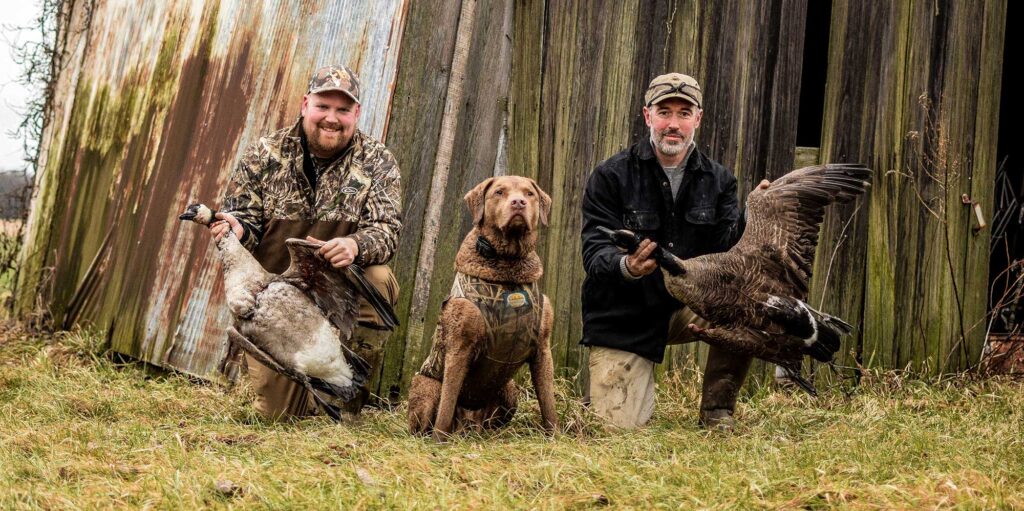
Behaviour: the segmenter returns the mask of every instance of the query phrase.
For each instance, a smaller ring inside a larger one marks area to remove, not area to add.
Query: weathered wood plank
[[[405,30],[406,41],[417,41],[402,47],[388,130],[388,146],[396,157],[402,171],[403,228],[392,267],[401,289],[396,310],[403,323],[390,337],[386,347],[378,395],[389,396],[400,388],[406,352],[405,341],[409,327],[408,314],[411,307],[419,252],[423,237],[424,221],[445,101],[445,95],[437,92],[447,90],[461,2],[432,0],[412,2]]]
[[[471,34],[461,89],[461,105],[454,123],[453,142],[449,173],[440,210],[440,225],[444,227],[437,234],[437,246],[432,265],[424,270],[429,271],[429,290],[421,319],[409,318],[410,328],[419,328],[407,335],[400,385],[404,390],[429,350],[441,304],[449,293],[453,279],[455,253],[471,226],[469,216],[462,198],[467,191],[494,172],[500,138],[504,129],[511,61],[512,4],[501,0],[480,0],[474,8],[475,13],[468,28]]]
[[[998,6],[989,11],[970,3],[950,1],[933,4],[891,4],[868,2],[836,2],[833,11],[833,31],[821,161],[864,161],[876,170],[874,187],[858,212],[856,205],[841,207],[828,216],[816,265],[815,295],[827,309],[860,325],[861,360],[878,367],[901,367],[909,363],[932,372],[964,369],[980,346],[980,333],[960,338],[984,317],[984,306],[975,305],[987,280],[987,240],[970,232],[971,211],[959,203],[961,194],[982,182],[985,189],[971,192],[990,197],[995,162],[977,157],[975,146],[980,140],[987,154],[995,154],[991,131],[995,110],[988,111],[980,137],[977,129],[979,101],[978,85],[964,76],[977,76],[992,45],[982,52],[982,34],[975,27],[1000,23]],[[989,80],[983,93],[988,103],[995,87]],[[876,38],[863,38],[864,33],[877,34]]]
[[[999,163],[996,159],[1000,105],[1000,78],[1004,64],[1004,45],[1007,3],[1001,0],[989,0],[984,3],[980,24],[981,28],[980,55],[975,72],[977,92],[976,114],[973,150],[968,156],[974,164],[969,193],[971,199],[982,206],[983,216],[990,225],[993,217],[995,194],[994,188],[995,174]],[[967,360],[961,360],[957,367],[964,368],[979,363],[984,345],[987,325],[987,321],[977,321],[987,317],[989,267],[978,262],[989,261],[991,238],[991,227],[983,228],[975,234],[976,224],[971,223],[966,260],[975,264],[968,264],[964,278],[967,288],[964,301],[967,306],[965,316],[970,319],[967,352]]]
[[[861,119],[864,103],[879,96],[879,80],[864,80],[864,74],[876,75],[881,71],[870,66],[880,62],[881,38],[872,38],[862,44],[861,34],[874,28],[872,22],[886,26],[891,22],[885,15],[883,5],[858,3],[837,2],[833,4],[828,76],[822,137],[819,158],[822,163],[843,161],[864,162],[878,169],[879,165],[870,159],[874,126],[870,119]],[[862,332],[863,286],[865,253],[867,208],[860,202],[829,208],[821,233],[813,273],[811,302],[829,313],[843,318]],[[847,347],[855,345],[855,339],[846,339]]]
[[[464,95],[463,85],[465,81],[471,41],[474,34],[477,2],[470,0],[462,2],[451,64],[451,74],[445,94],[445,100],[434,163],[431,168],[431,179],[425,207],[422,234],[416,266],[410,305],[406,321],[405,349],[404,362],[417,355],[421,348],[420,344],[424,336],[423,324],[430,295],[439,235],[442,227],[443,198],[447,189],[453,153],[455,149],[456,128],[462,114]]]

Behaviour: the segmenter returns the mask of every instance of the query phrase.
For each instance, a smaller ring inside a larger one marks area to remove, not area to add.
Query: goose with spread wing
[[[234,317],[234,325],[228,329],[229,339],[262,363],[304,386],[323,410],[335,420],[340,420],[340,409],[332,400],[349,401],[365,383],[370,369],[367,363],[346,346],[357,324],[358,298],[363,295],[391,329],[399,323],[391,306],[365,278],[360,267],[353,265],[336,270],[316,252],[324,243],[291,238],[286,241],[291,261],[289,268],[280,275],[268,273],[230,231],[215,243],[224,272],[226,301]],[[203,204],[192,204],[178,218],[208,226],[213,221],[215,212]]]
[[[707,329],[689,325],[696,339],[739,353],[769,361],[785,369],[790,377],[812,395],[816,393],[813,385],[799,375],[803,356],[809,356],[823,362],[831,362],[840,345],[840,338],[852,332],[852,326],[840,319],[817,310],[806,303],[820,227],[827,205],[847,202],[864,193],[870,186],[871,170],[860,164],[828,164],[797,169],[774,181],[766,189],[756,188],[747,198],[747,223],[743,236],[730,251],[681,260],[659,246],[655,255],[662,269],[667,291],[713,325]],[[640,240],[627,231],[605,231],[618,246],[634,251]]]

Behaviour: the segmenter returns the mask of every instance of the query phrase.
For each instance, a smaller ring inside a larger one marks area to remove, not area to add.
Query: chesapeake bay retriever
[[[456,278],[450,295],[443,305],[431,352],[411,384],[408,420],[412,434],[433,434],[440,441],[451,433],[456,425],[489,428],[501,427],[508,423],[516,412],[518,393],[513,376],[524,363],[529,364],[545,430],[555,432],[558,420],[554,400],[552,358],[549,343],[553,314],[551,305],[537,284],[544,270],[535,249],[539,226],[546,226],[552,200],[532,179],[515,176],[488,178],[466,194],[465,199],[473,217],[474,227],[465,238],[456,256]]]

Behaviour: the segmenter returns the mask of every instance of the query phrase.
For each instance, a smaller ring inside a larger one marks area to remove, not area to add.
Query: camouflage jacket
[[[315,195],[303,171],[303,150],[300,138],[301,118],[296,124],[261,138],[248,148],[231,174],[222,208],[236,217],[246,229],[241,241],[251,252],[259,245],[269,224],[276,221],[326,222],[351,224],[355,229],[349,236],[355,240],[360,250],[355,262],[361,265],[382,264],[390,260],[396,248],[401,224],[400,201],[400,173],[396,160],[383,144],[357,130],[348,149],[322,172],[317,179]]]

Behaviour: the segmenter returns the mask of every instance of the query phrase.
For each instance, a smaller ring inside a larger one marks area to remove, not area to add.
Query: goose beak
[[[686,271],[677,257],[665,251],[663,252],[664,256],[660,262],[663,269],[672,276],[675,277],[685,276]]]
[[[623,229],[615,231],[598,225],[597,230],[607,237],[614,245],[625,250],[629,253],[634,253],[643,239],[632,232],[628,230]]]
[[[200,217],[203,212],[206,208],[201,204],[192,204],[187,206],[185,210],[178,218],[183,221],[192,221],[198,223],[202,223],[206,220]]]

